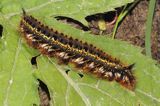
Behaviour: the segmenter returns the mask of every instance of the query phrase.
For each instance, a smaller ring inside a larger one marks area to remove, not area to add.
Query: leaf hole
[[[0,23],[0,39],[2,37],[3,29],[3,27]]]
[[[37,68],[38,68],[37,65],[37,57],[41,55],[40,54],[31,58],[31,64]]]
[[[68,68],[65,72],[67,74],[67,76],[70,70]]]
[[[81,23],[81,22],[76,20],[69,17],[61,16],[55,16],[57,17],[53,17],[55,18],[59,21],[61,21],[65,23],[69,24],[78,29],[80,29],[84,31],[89,31],[89,28]]]
[[[99,13],[87,16],[85,18],[87,22],[91,23],[95,21],[96,23],[96,21],[103,20],[110,25],[114,24],[116,22],[118,13],[117,11],[108,11],[110,12],[100,13]]]
[[[77,74],[81,77],[79,78],[83,78],[85,76],[83,74],[79,73]]]
[[[50,103],[49,103],[51,99],[48,87],[47,86],[42,80],[38,79],[37,79],[39,83],[38,92],[39,92],[40,102],[40,106],[50,106]]]

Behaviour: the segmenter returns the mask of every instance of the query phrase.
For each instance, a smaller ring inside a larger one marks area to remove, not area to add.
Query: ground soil
[[[116,39],[121,39],[125,41],[127,41],[137,46],[144,48],[145,44],[145,37],[146,21],[148,13],[148,1],[146,0],[142,0],[127,16],[123,21],[119,27],[116,35]],[[151,36],[152,40],[152,55],[155,60],[160,61],[160,0],[157,0],[155,12],[154,16],[152,32]]]
[[[120,39],[124,41],[126,41],[134,45],[139,46],[143,48],[145,47],[145,34],[146,24],[148,12],[148,4],[149,4],[148,0],[141,0],[128,14],[122,21],[119,25],[115,38],[116,39]],[[105,14],[106,15],[102,14],[91,15],[97,18],[90,18],[89,21],[89,27],[91,31],[92,34],[99,35],[105,35],[109,36],[109,34],[113,32],[114,24],[108,24],[109,23],[108,18],[105,17],[107,17],[112,18],[109,20],[115,19],[114,16],[116,15],[110,15],[112,14],[105,13]],[[153,21],[151,37],[152,52],[152,56],[155,60],[160,61],[160,0],[157,0],[155,12]],[[104,19],[106,23],[106,29],[104,30],[99,27],[98,23],[102,18]],[[118,8],[117,10],[117,14],[120,14],[122,8]],[[143,52],[145,55],[145,50]],[[110,22],[111,23],[112,23],[112,21]],[[101,18],[99,18],[100,16]]]

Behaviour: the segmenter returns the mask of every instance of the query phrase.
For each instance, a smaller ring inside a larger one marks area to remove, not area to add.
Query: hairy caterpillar
[[[110,80],[108,81],[112,81],[114,80],[119,83],[123,86],[131,90],[133,90],[135,86],[135,82],[136,82],[134,77],[132,71],[133,64],[128,66],[124,65],[121,61],[114,58],[91,44],[86,43],[73,38],[68,36],[53,29],[43,24],[35,18],[29,15],[27,15],[25,11],[23,11],[23,15],[21,20],[20,23],[20,31],[23,36],[26,40],[28,44],[34,48],[39,50],[41,53],[50,57],[55,57],[57,58],[65,64],[71,63],[75,65],[77,67],[83,70],[83,72],[90,73],[100,78]]]

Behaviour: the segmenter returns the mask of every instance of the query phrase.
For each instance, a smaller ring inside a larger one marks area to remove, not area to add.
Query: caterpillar
[[[20,32],[28,44],[29,45],[34,48],[39,50],[41,54],[51,57],[55,57],[56,58],[64,64],[68,64],[69,63],[73,64],[78,68],[83,70],[82,72],[91,74],[98,77],[98,78],[105,79],[109,81],[113,81],[113,80],[119,83],[126,88],[130,90],[134,90],[136,81],[134,76],[132,72],[132,68],[134,64],[129,65],[125,65],[119,60],[115,58],[91,44],[86,43],[88,42],[83,42],[77,39],[75,39],[58,31],[43,24],[38,20],[32,16],[31,15],[27,15],[25,11],[23,9],[23,13],[22,18],[20,22]]]

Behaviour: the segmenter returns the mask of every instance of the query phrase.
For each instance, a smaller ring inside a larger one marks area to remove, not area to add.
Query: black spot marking
[[[2,37],[3,29],[3,27],[0,23],[0,39]]]

